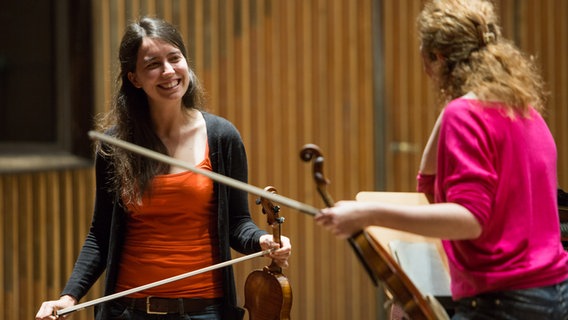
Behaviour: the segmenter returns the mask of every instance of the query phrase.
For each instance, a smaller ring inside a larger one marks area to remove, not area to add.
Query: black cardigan
[[[93,216],[89,232],[77,260],[72,273],[61,295],[70,295],[79,300],[84,296],[106,269],[105,296],[114,293],[119,265],[125,225],[125,213],[117,193],[108,190],[109,176],[113,174],[112,167],[107,158],[97,155],[95,162],[96,178],[96,196]],[[248,254],[260,251],[259,237],[267,232],[258,228],[250,217],[247,193],[218,183],[214,183],[215,200],[218,205],[218,230],[221,261],[231,260],[231,247],[241,253]],[[206,123],[209,151],[213,171],[246,183],[248,174],[246,154],[239,132],[230,122],[222,118],[202,111]],[[244,311],[236,305],[236,291],[232,267],[222,268],[223,276],[224,302],[223,309],[227,312],[223,319],[242,319]],[[103,303],[95,307],[96,319],[107,319],[108,307]]]

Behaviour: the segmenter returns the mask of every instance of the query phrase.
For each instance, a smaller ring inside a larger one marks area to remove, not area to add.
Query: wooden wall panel
[[[0,250],[3,260],[0,270],[0,318],[5,319],[33,319],[42,301],[57,298],[67,279],[86,234],[90,216],[93,208],[94,180],[92,168],[84,169],[0,175],[0,212],[2,213],[0,221]],[[85,299],[91,299],[101,296],[102,292],[100,284],[96,284]],[[91,313],[78,313],[73,319],[91,319]]]
[[[386,191],[414,191],[416,174],[423,148],[427,140],[432,126],[437,116],[439,108],[435,104],[431,89],[424,75],[418,50],[418,41],[415,23],[417,15],[421,9],[421,2],[411,1],[384,1],[383,18],[381,22],[385,64],[384,84],[385,88],[385,122],[386,142],[384,151],[386,167]]]
[[[415,177],[423,149],[440,108],[435,102],[430,89],[430,85],[422,69],[414,20],[421,9],[421,2],[412,0],[392,1],[383,1],[384,14],[381,22],[385,63],[384,83],[385,89],[386,131],[386,188],[390,191],[415,191]],[[565,58],[565,51],[568,46],[568,24],[562,17],[568,14],[568,2],[561,0],[522,0],[499,0],[495,2],[500,16],[504,35],[515,42],[522,50],[535,57],[543,72],[550,94],[545,117],[556,140],[558,151],[558,178],[560,187],[568,189],[568,64]]]
[[[545,116],[556,140],[558,152],[559,183],[564,189],[568,189],[568,63],[566,59],[566,51],[568,47],[568,24],[564,18],[568,11],[568,2],[561,0],[552,0],[542,1],[533,0],[529,1],[519,1],[520,16],[518,25],[519,41],[518,45],[536,58],[542,68],[544,77],[547,83],[550,95]]]

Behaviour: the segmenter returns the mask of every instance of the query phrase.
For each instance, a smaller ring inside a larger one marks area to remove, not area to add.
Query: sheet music
[[[450,281],[450,277],[443,264],[435,245],[427,242],[412,242],[397,240],[391,240],[389,245],[394,257],[397,261],[403,270],[423,294],[430,294],[434,296],[451,296]]]

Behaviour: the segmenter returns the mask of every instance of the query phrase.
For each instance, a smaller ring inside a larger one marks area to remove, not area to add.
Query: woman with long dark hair
[[[270,235],[257,227],[251,219],[247,193],[214,182],[204,176],[143,157],[117,147],[101,144],[97,146],[96,169],[96,201],[91,227],[71,275],[58,300],[44,302],[35,319],[54,319],[53,311],[76,305],[105,270],[105,296],[213,265],[231,259],[230,248],[248,254],[278,246]],[[127,27],[120,46],[119,57],[120,63],[119,90],[110,112],[100,119],[100,129],[112,136],[170,156],[198,168],[215,172],[243,182],[247,181],[247,163],[245,149],[238,131],[229,121],[202,110],[203,94],[198,79],[189,66],[185,47],[180,34],[174,26],[161,19],[143,18]],[[232,267],[225,267],[109,301],[96,306],[96,319],[195,319],[199,320],[242,319],[244,311],[237,306],[235,285]],[[270,257],[285,268],[291,249],[289,238],[282,237],[282,247],[271,253]]]

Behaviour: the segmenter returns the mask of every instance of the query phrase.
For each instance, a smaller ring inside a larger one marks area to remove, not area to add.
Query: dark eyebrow
[[[172,51],[168,53],[168,56],[175,55],[182,55],[182,54],[181,50],[177,49],[174,51]]]
[[[183,55],[181,51],[182,50],[176,49],[174,51],[170,51],[167,55],[169,57],[173,55]],[[157,56],[150,56],[152,57],[144,58],[144,64],[146,64],[150,63],[157,58],[155,57]]]
[[[144,64],[147,64],[151,62],[157,58],[155,57],[150,57],[148,58],[144,58]]]

